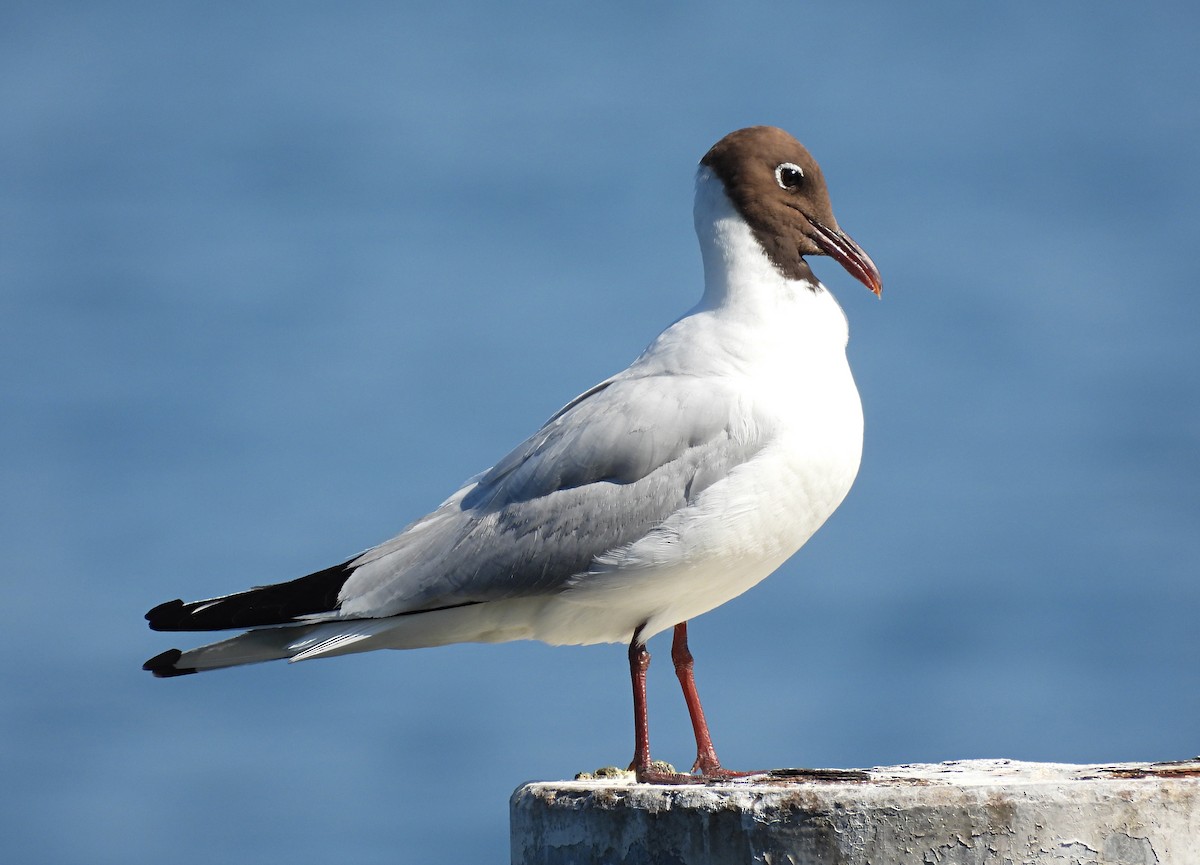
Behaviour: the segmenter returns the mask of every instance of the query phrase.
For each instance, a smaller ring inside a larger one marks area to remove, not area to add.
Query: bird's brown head
[[[732,203],[748,224],[771,261],[780,272],[792,279],[807,278],[811,273],[803,259],[804,255],[829,255],[877,295],[881,293],[882,281],[877,268],[864,250],[840,229],[834,216],[821,169],[806,148],[785,131],[772,126],[755,126],[732,132],[711,148],[701,161],[722,183]]]

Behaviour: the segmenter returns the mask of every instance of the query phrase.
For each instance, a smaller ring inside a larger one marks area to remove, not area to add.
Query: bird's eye
[[[804,172],[798,165],[791,163],[782,163],[775,168],[775,177],[779,186],[784,189],[792,189],[799,186],[804,176]]]

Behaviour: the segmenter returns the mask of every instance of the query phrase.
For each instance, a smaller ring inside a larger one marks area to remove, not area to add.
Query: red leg
[[[648,714],[646,694],[646,676],[650,661],[650,655],[645,645],[640,642],[641,626],[634,633],[630,643],[628,653],[633,692],[634,725],[635,733],[635,751],[629,769],[635,771],[639,777],[649,772],[650,764],[648,725]]]
[[[631,640],[628,651],[633,692],[635,739],[635,752],[629,768],[634,771],[639,782],[662,784],[691,784],[704,783],[707,779],[732,777],[743,774],[722,769],[714,750],[695,686],[692,672],[693,660],[687,646],[686,635],[686,622],[676,626],[672,655],[692,721],[697,743],[697,759],[692,771],[700,770],[699,776],[653,769],[650,756],[646,691],[646,680],[650,659],[650,653],[640,639],[642,627],[636,630]]]
[[[671,654],[677,676],[679,680],[693,727],[697,749],[697,758],[692,768],[693,772],[699,771],[702,776],[709,776],[729,774],[722,769],[713,745],[706,720],[696,687],[693,674],[694,660],[687,643],[687,625],[686,621],[675,626]]]

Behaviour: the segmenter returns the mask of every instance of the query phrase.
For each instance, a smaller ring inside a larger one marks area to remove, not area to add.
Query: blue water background
[[[501,455],[573,395],[620,368],[699,295],[700,269],[690,222],[694,163],[724,132],[753,123],[781,124],[807,143],[825,168],[840,223],[874,256],[886,283],[879,302],[828,259],[814,264],[846,308],[868,426],[862,473],[847,502],[808,547],[759,588],[692,624],[700,686],[723,760],[730,766],[853,766],[980,757],[1062,761],[1170,760],[1200,753],[1200,285],[1200,13],[1194,4],[683,3],[677,4],[4,3],[0,11],[0,626],[0,833],[6,861],[61,863],[507,862],[507,796],[517,784],[628,761],[633,743],[623,647],[461,646],[156,681],[138,669],[144,658],[191,638],[149,633],[141,613],[163,599],[200,597],[305,574],[385,538]],[[661,639],[653,643],[651,718],[655,756],[690,764],[690,731]]]

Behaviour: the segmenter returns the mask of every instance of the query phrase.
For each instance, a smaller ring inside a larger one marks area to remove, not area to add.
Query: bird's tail
[[[186,651],[171,649],[145,662],[142,668],[161,678],[172,677],[210,670],[282,659],[297,661],[367,650],[365,643],[369,638],[397,628],[396,617],[382,619],[352,620],[255,629],[231,638]]]
[[[282,659],[300,661],[379,649],[410,649],[464,642],[498,642],[529,637],[525,616],[519,607],[512,609],[520,600],[494,603],[469,603],[372,619],[346,619],[258,628],[231,638],[186,651],[171,649],[148,660],[142,667],[157,677],[164,678],[228,667]]]
[[[144,615],[151,629],[158,631],[204,631],[255,628],[245,634],[185,652],[173,648],[147,661],[142,667],[157,677],[171,677],[205,670],[286,658],[293,659],[333,636],[347,637],[348,621],[332,622],[337,634],[323,634],[320,618],[335,618],[340,605],[338,597],[342,587],[355,568],[349,561],[287,582],[259,587],[225,596],[186,603],[178,599],[159,604]]]

